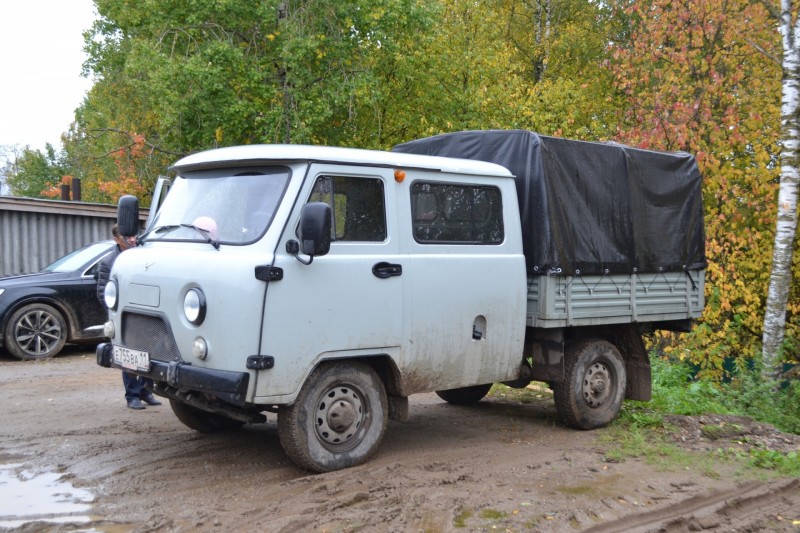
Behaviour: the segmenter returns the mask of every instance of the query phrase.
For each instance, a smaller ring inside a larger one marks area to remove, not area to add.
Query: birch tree
[[[780,372],[781,354],[785,333],[786,311],[790,289],[793,248],[797,225],[798,163],[800,144],[800,65],[800,28],[795,12],[794,0],[781,0],[780,13],[769,1],[762,2],[780,22],[779,27],[782,39],[783,53],[782,61],[781,138],[781,170],[776,231],[771,271],[763,327],[763,371],[766,377],[777,377]]]

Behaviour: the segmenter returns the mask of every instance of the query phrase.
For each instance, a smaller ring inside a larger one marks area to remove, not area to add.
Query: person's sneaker
[[[129,408],[137,410],[141,410],[146,408],[144,404],[141,402],[139,398],[135,398],[127,402],[128,409]]]
[[[156,399],[153,394],[149,394],[141,397],[141,400],[146,404],[151,406],[155,406],[162,405],[162,402]]]

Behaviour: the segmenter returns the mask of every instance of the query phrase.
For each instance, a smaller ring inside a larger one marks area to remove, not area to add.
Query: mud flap
[[[532,374],[529,378],[537,381],[552,382],[563,382],[565,373],[564,360],[564,328],[541,329],[528,327],[526,331],[525,346],[525,356],[532,358]]]
[[[388,396],[388,419],[403,422],[407,422],[409,418],[409,404],[408,397],[394,396]]]

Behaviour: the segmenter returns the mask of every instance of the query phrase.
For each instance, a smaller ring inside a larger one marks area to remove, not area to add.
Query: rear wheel
[[[237,420],[221,415],[202,410],[180,401],[172,399],[170,399],[170,405],[177,418],[184,424],[190,428],[202,433],[214,433],[226,430],[238,428],[245,424],[243,421]]]
[[[435,392],[441,399],[451,404],[458,405],[470,405],[478,402],[486,396],[491,388],[493,383],[458,388],[438,391]]]
[[[617,348],[606,340],[580,340],[566,348],[565,359],[566,368],[564,383],[553,383],[554,399],[558,414],[565,423],[577,429],[592,429],[602,427],[611,422],[619,414],[625,394],[626,374],[623,358]]]
[[[59,353],[65,344],[67,337],[67,326],[62,314],[51,305],[36,303],[23,306],[12,313],[6,327],[5,336],[6,347],[11,355],[21,360],[40,359],[52,357]]]
[[[281,444],[287,454],[297,465],[310,471],[321,472],[332,471],[357,465],[365,462],[376,452],[385,432],[388,415],[388,403],[384,385],[372,367],[356,362],[334,362],[322,364],[313,371],[304,384],[294,404],[281,408],[278,414],[278,430]]]

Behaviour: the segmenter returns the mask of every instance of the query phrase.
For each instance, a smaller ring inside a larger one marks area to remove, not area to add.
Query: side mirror
[[[331,208],[328,204],[321,202],[312,202],[303,206],[301,211],[298,235],[300,242],[300,251],[304,254],[312,257],[317,256],[324,256],[329,252],[331,241],[331,224],[332,212]]]
[[[139,232],[139,207],[138,200],[135,196],[125,195],[119,199],[118,206],[117,224],[120,233],[123,237],[136,236]]]

